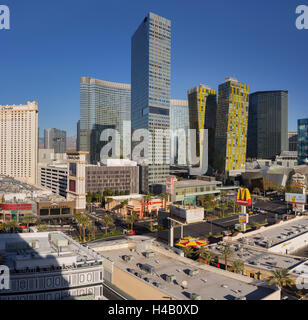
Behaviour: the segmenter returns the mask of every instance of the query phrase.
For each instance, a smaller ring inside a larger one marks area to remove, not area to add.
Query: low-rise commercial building
[[[239,300],[280,300],[280,290],[268,285],[264,282],[237,274],[229,272],[197,262],[179,255],[173,250],[148,238],[135,236],[134,239],[115,241],[102,244],[93,245],[91,248],[101,254],[109,266],[103,265],[108,274],[108,279],[104,278],[104,282],[114,290],[120,292],[128,299],[147,300]]]
[[[42,233],[6,234],[0,234],[0,264],[9,269],[9,276],[8,287],[0,291],[0,300],[59,300],[73,298],[79,299],[83,297],[87,297],[91,299],[101,299],[103,296],[103,277],[104,271],[102,259],[97,253],[90,249],[84,247],[62,232],[46,232]]]

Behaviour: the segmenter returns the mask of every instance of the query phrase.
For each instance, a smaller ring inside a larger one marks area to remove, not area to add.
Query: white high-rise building
[[[12,105],[0,106],[0,174],[11,176],[23,182],[31,184],[37,184],[37,169],[38,147],[38,106],[37,102],[29,102],[25,105]]]

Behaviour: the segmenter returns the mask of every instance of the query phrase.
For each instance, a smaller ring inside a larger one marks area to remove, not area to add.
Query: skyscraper
[[[76,151],[79,151],[80,149],[80,119],[77,123],[77,132],[76,147]]]
[[[208,129],[208,146],[209,144],[208,157],[209,165],[213,168],[215,145],[215,134],[216,118],[217,104],[216,91],[207,86],[201,85],[193,88],[188,91],[189,111],[189,123],[190,129],[196,129],[196,144],[197,156],[199,156],[201,162],[203,153],[203,146],[204,136],[205,132],[200,131],[203,129]]]
[[[170,128],[174,133],[178,130],[183,129],[185,133],[186,141],[188,141],[187,135],[188,137],[189,121],[189,115],[188,100],[178,100],[170,99]],[[179,141],[180,137],[175,135],[171,141],[171,162],[178,164],[186,164],[187,154],[186,155],[186,159],[178,159],[182,157],[179,154]],[[186,154],[187,152],[187,147],[188,143],[186,143]]]
[[[33,184],[37,184],[37,170],[38,148],[38,104],[35,102],[29,102],[25,105],[14,105],[0,106],[0,174],[10,176],[26,183]]]
[[[215,144],[215,165],[218,170],[222,172],[227,172],[231,175],[234,173],[245,170],[247,134],[248,114],[248,101],[249,85],[243,84],[232,78],[226,78],[224,83],[219,86],[219,90],[218,103],[216,117]]]
[[[45,130],[44,131],[44,148],[47,149],[54,149],[55,154],[56,153],[65,153],[66,151],[66,131],[57,129],[55,128],[50,128]]]
[[[288,132],[289,149],[289,151],[297,151],[298,143],[298,132],[296,131]]]
[[[248,128],[247,151],[247,158],[274,159],[276,155],[280,155],[282,151],[289,151],[288,134],[288,91],[263,91],[250,94],[249,99],[249,113]]]
[[[300,165],[304,164],[308,164],[308,118],[304,119],[302,119],[298,120],[298,164]]]
[[[147,192],[156,184],[165,184],[167,176],[169,175],[170,149],[170,143],[169,139],[163,139],[155,137],[155,130],[159,129],[164,130],[169,129],[170,87],[170,67],[171,45],[171,21],[150,12],[144,19],[132,37],[131,46],[131,74],[132,96],[131,102],[132,114],[132,130],[141,129],[147,129],[152,135],[152,144],[146,148],[145,152],[149,162],[146,173],[147,181],[145,188],[142,192]]]
[[[85,151],[90,152],[88,156],[91,163],[95,163],[100,161],[100,153],[102,148],[107,142],[100,141],[101,132],[106,129],[114,129],[118,131],[120,135],[120,141],[115,142],[120,144],[120,156],[129,157],[131,148],[130,139],[125,136],[126,134],[130,136],[130,127],[126,122],[131,120],[131,88],[130,84],[118,83],[95,79],[88,77],[82,77],[80,81],[80,135],[79,139],[80,145],[80,151]],[[113,157],[117,157],[114,153]]]

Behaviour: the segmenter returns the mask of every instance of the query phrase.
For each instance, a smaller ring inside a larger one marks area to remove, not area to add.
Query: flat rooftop
[[[35,272],[36,268],[48,269],[57,267],[74,268],[87,265],[92,263],[96,264],[101,260],[100,256],[92,250],[82,246],[77,242],[68,236],[61,232],[45,232],[41,233],[26,233],[22,234],[18,233],[4,234],[0,234],[0,263],[8,266],[12,273],[13,272],[23,273],[27,268]]]
[[[174,183],[175,187],[183,187],[198,186],[213,185],[217,185],[221,183],[218,181],[211,181],[199,180],[195,180],[189,179],[191,180],[187,180],[175,181]]]
[[[233,255],[229,259],[230,261],[241,260],[245,265],[269,271],[273,271],[278,269],[283,268],[290,270],[304,263],[308,262],[308,260],[304,258],[284,255],[269,252],[269,251],[259,248],[254,248],[249,246],[236,243],[231,243],[227,245],[229,246],[233,252]],[[224,246],[223,244],[213,244],[206,247],[213,252],[219,256]]]
[[[137,279],[155,287],[167,294],[179,300],[190,300],[189,293],[195,293],[200,296],[202,300],[232,300],[244,296],[248,300],[257,300],[262,299],[275,291],[272,287],[262,286],[262,282],[254,279],[232,273],[196,262],[180,256],[175,253],[171,250],[166,250],[165,246],[154,241],[150,247],[146,250],[138,249],[138,243],[136,252],[123,247],[125,240],[116,242],[110,243],[114,249],[110,251],[104,251],[108,246],[102,251],[96,250],[104,257],[114,262],[115,266],[133,275]],[[139,264],[147,264],[153,267],[155,270],[154,274],[149,274],[139,268]],[[133,260],[125,262],[123,258],[126,254],[133,257]],[[165,281],[166,276],[174,275],[174,280],[170,282]],[[147,258],[144,252],[154,252],[153,256]],[[192,276],[188,274],[190,270],[197,270],[197,274]],[[182,287],[183,281],[187,281],[187,287]],[[120,249],[115,250],[116,247]]]
[[[285,222],[281,224],[264,231],[248,237],[243,237],[238,240],[239,242],[249,244],[253,246],[258,246],[264,248],[270,248],[280,243],[285,242],[306,233],[308,237],[308,219],[300,219],[298,220],[292,220],[289,222]]]

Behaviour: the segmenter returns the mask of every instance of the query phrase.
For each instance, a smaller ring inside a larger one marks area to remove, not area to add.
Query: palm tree
[[[122,217],[123,216],[122,211],[122,209],[126,207],[128,204],[128,200],[125,200],[120,203],[121,213]]]
[[[148,193],[143,196],[143,200],[146,205],[146,211],[149,215],[149,203],[152,199],[151,195]]]
[[[83,214],[81,215],[81,219],[80,223],[83,229],[83,242],[86,242],[86,227],[87,229],[90,224],[90,221],[88,217],[86,216],[88,215]]]
[[[184,252],[184,256],[188,258],[192,258],[195,254],[195,250],[191,247],[184,247],[183,250]]]
[[[75,216],[74,215],[76,221],[79,228],[79,231],[80,239],[81,241],[82,234],[81,230],[82,224],[81,226],[82,217],[81,213],[76,213]]]
[[[216,256],[215,254],[207,249],[204,248],[204,247],[200,247],[204,250],[201,250],[200,257],[204,259],[206,264],[210,265],[213,260]]]
[[[114,222],[112,217],[110,215],[106,214],[103,218],[103,222],[105,226],[105,234],[107,234],[109,224],[110,225],[114,223],[112,222]]]
[[[96,228],[94,224],[92,223],[91,223],[88,228],[90,234],[92,239],[95,239],[95,234]]]
[[[242,274],[244,270],[244,264],[241,260],[237,260],[233,262],[232,265],[232,270],[236,273]]]
[[[280,289],[286,286],[290,287],[294,282],[291,277],[289,270],[281,268],[272,272],[272,274],[269,278],[268,281],[270,285],[275,285],[279,287]]]
[[[26,224],[27,226],[28,232],[30,231],[29,227],[30,223],[34,223],[36,220],[36,218],[34,216],[30,215],[25,215],[23,219],[22,218],[22,222]]]
[[[133,211],[128,217],[127,215],[127,223],[130,224],[131,228],[131,230],[133,230],[133,226],[136,221],[137,221],[138,217],[138,216],[137,212]]]
[[[253,194],[260,195],[261,192],[260,189],[257,187],[256,186],[253,190]]]
[[[227,209],[228,209],[228,205],[225,203],[221,203],[218,208],[221,210],[222,214],[222,218],[224,218],[224,214]]]
[[[221,253],[224,258],[225,262],[225,270],[228,270],[228,264],[227,266],[228,261],[228,258],[233,255],[233,252],[231,248],[227,246],[225,246],[223,250],[222,249]]]
[[[14,232],[15,230],[18,226],[17,222],[14,220],[9,221],[6,225],[6,226],[9,230]]]
[[[215,209],[215,205],[214,202],[210,201],[205,201],[204,204],[204,208],[207,215],[209,213],[207,212],[211,212]]]

